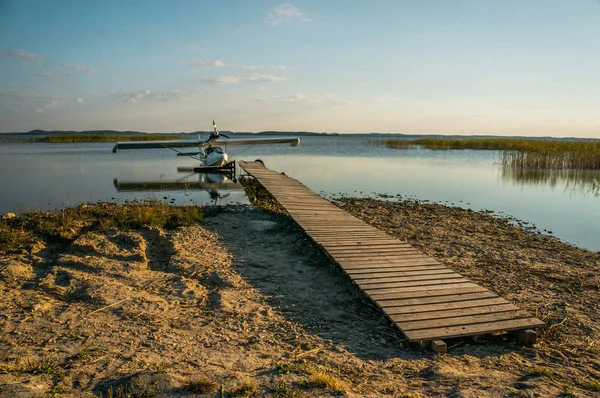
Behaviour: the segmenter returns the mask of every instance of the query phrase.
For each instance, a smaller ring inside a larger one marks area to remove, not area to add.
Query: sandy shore
[[[492,336],[485,341],[450,340],[447,355],[436,355],[409,344],[284,214],[241,206],[227,208],[208,217],[203,224],[167,231],[152,227],[133,231],[84,231],[64,247],[41,244],[0,258],[0,396],[252,396],[447,396],[466,397],[543,396],[600,396],[600,255],[527,230],[485,213],[415,202],[387,202],[368,199],[342,199],[337,204],[375,226],[404,240],[482,285],[493,290],[548,322],[535,347],[527,349],[506,335]]]

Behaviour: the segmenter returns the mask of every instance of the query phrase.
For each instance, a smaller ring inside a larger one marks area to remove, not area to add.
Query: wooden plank
[[[441,280],[452,279],[465,279],[462,275],[452,272],[453,273],[439,274],[435,274],[433,277],[431,274],[406,276],[397,276],[381,278],[355,278],[354,281],[358,284],[362,286],[365,284],[386,284],[398,282],[419,281]]]
[[[471,287],[476,287],[478,286],[471,282],[461,282],[459,283],[447,284],[443,284],[423,286],[411,286],[390,288],[378,289],[363,289],[369,296],[373,297],[373,295],[391,293],[413,293],[422,291],[435,290],[448,290],[464,288]]]
[[[381,306],[385,309],[387,314],[405,314],[420,313],[437,312],[445,310],[449,310],[471,308],[482,306],[502,305],[510,303],[503,298],[497,296],[483,299],[461,300],[462,301],[445,302],[421,304],[417,304],[402,306],[395,306],[387,304],[383,304],[384,302],[380,301]]]
[[[471,315],[477,315],[511,311],[519,310],[519,308],[513,304],[508,303],[504,299],[504,304],[500,304],[488,306],[483,306],[464,308],[451,310],[449,309],[443,309],[439,311],[420,312],[409,314],[390,314],[387,308],[383,309],[394,322],[402,323],[411,321],[426,320],[432,320],[456,317],[465,317]]]
[[[514,311],[500,312],[488,314],[462,316],[438,319],[433,319],[418,321],[411,321],[405,322],[398,321],[399,326],[406,332],[413,330],[432,329],[445,327],[474,325],[489,322],[501,321],[528,318],[532,317],[529,313],[523,310],[518,310]]]
[[[354,253],[367,252],[384,253],[397,250],[399,249],[404,250],[406,249],[417,250],[407,244],[396,243],[394,244],[383,244],[375,246],[376,245],[359,245],[354,247],[330,245],[323,245],[329,252],[334,253]]]
[[[482,288],[485,290],[471,293],[449,294],[433,296],[401,299],[382,299],[378,300],[378,304],[382,307],[392,307],[415,306],[440,303],[459,303],[463,301],[478,300],[484,300],[490,298],[495,298],[499,297],[496,293]]]
[[[536,318],[530,317],[530,318],[505,320],[469,325],[455,326],[409,331],[402,331],[410,341],[452,338],[473,335],[532,328],[546,325]]]
[[[488,290],[478,285],[472,284],[473,285],[458,287],[454,290],[442,289],[426,289],[416,292],[387,292],[389,293],[376,292],[366,293],[376,302],[387,300],[401,300],[425,298],[448,296],[454,296],[458,294],[462,294],[483,292],[487,292]]]
[[[456,272],[442,266],[438,266],[440,267],[436,269],[425,268],[420,270],[419,268],[406,271],[393,271],[371,272],[363,270],[363,273],[349,272],[352,276],[352,278],[359,279],[376,279],[381,278],[409,276],[426,275],[437,275],[452,274]]]
[[[379,283],[375,283],[365,282],[357,283],[363,290],[370,291],[393,288],[418,287],[423,287],[432,285],[439,286],[449,284],[464,283],[471,282],[466,278],[460,276],[449,279],[435,279],[412,281],[401,282]]]
[[[440,263],[430,258],[422,256],[408,256],[405,258],[385,261],[379,259],[371,261],[363,260],[347,259],[340,261],[340,265],[345,269],[352,270],[372,269],[374,270],[382,268],[390,268],[399,269],[403,267],[424,266],[428,265],[433,266],[439,266]]]

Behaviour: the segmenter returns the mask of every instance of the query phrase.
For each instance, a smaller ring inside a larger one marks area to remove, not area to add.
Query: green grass
[[[280,398],[292,398],[301,396],[300,391],[296,390],[289,382],[281,381],[276,382],[272,389],[273,397]]]
[[[564,140],[501,138],[426,138],[409,141],[401,139],[395,139],[380,141],[382,145],[391,148],[407,148],[418,145],[430,149],[444,150],[453,149],[496,150],[502,151],[501,160],[503,164],[519,167],[591,170],[600,170],[600,141],[572,141]]]
[[[302,382],[302,385],[306,387],[318,388],[330,391],[335,394],[342,395],[346,394],[347,387],[344,382],[343,382],[325,369],[318,368],[310,364],[305,364],[301,367],[308,375],[307,379]]]
[[[583,383],[582,382],[582,387],[586,389],[591,391],[600,392],[600,381],[592,380],[591,381],[587,381]]]
[[[147,226],[152,226],[170,229],[203,221],[204,217],[203,209],[195,206],[173,206],[157,201],[146,201],[144,202],[126,202],[122,204],[110,203],[100,203],[92,205],[83,205],[72,208],[65,208],[58,212],[30,212],[14,218],[0,221],[0,252],[5,252],[26,249],[39,242],[50,243],[67,243],[86,230],[94,230],[107,231],[112,228],[127,231]]]
[[[530,376],[546,377],[550,379],[554,379],[557,375],[550,370],[551,369],[540,367],[536,367],[527,374]]]
[[[249,397],[256,393],[257,389],[257,387],[254,381],[252,380],[247,380],[238,388],[230,394],[234,397]]]

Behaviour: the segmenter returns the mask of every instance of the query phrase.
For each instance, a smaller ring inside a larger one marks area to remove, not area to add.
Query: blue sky
[[[249,131],[273,130],[339,132],[376,132],[600,137],[600,0],[465,0],[295,1],[289,4],[276,1],[152,1],[0,0],[0,132],[46,129],[75,130],[106,129],[166,132],[209,130],[214,117],[222,130]]]

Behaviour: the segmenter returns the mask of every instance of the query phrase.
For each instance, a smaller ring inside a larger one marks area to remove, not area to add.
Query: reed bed
[[[130,141],[151,141],[174,140],[181,139],[181,135],[161,134],[146,134],[124,135],[102,134],[61,134],[59,135],[50,135],[43,137],[33,139],[33,142],[62,143],[93,142],[107,142]]]
[[[496,150],[502,151],[500,159],[502,164],[525,168],[550,169],[600,170],[600,141],[581,141],[520,139],[514,138],[499,139],[495,138],[471,138],[467,139],[451,138],[427,138],[410,141],[397,139],[381,141],[384,146],[391,148],[410,148],[411,145],[434,149],[446,150],[451,149]]]

